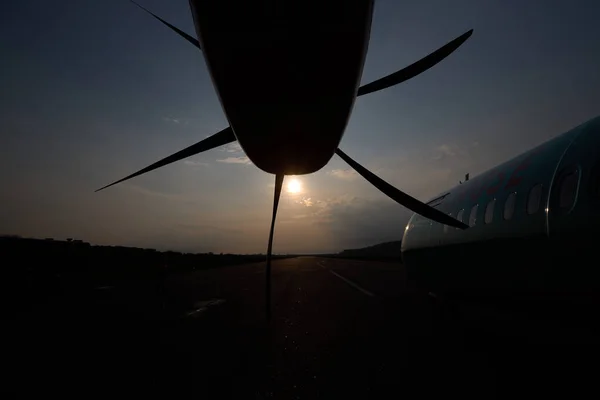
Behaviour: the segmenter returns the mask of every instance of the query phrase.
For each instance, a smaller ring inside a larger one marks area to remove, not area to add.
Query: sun
[[[302,185],[301,181],[297,178],[292,178],[288,180],[287,185],[287,192],[291,194],[297,194],[301,192],[302,190]]]

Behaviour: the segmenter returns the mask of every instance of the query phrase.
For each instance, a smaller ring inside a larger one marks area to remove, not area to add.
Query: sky
[[[126,0],[23,0],[3,4],[0,19],[0,175],[0,234],[16,234],[29,237],[77,238],[96,244],[132,246],[191,252],[265,253],[272,205],[274,177],[253,166],[235,144],[198,155],[98,193],[93,191],[229,126],[207,72],[202,53]],[[459,50],[425,73],[398,86],[358,98],[339,148],[392,184],[423,201],[457,184],[468,171],[472,177],[600,114],[600,25],[597,18],[600,3],[593,0],[552,1],[416,0],[378,0],[375,4],[369,48],[361,82],[366,84],[414,62],[471,28],[475,33]],[[410,212],[367,184],[336,156],[318,173],[299,177],[299,193],[283,192],[274,239],[274,253],[311,253],[332,252],[400,239]],[[144,6],[195,37],[195,32],[187,0],[139,0]]]

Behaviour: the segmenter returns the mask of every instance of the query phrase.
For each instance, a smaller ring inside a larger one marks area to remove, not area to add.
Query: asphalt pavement
[[[552,313],[529,313],[526,307],[500,307],[486,303],[448,304],[407,283],[401,264],[312,257],[300,257],[274,261],[272,271],[272,319],[267,321],[265,313],[265,263],[259,263],[171,275],[166,282],[131,282],[127,284],[99,287],[87,293],[56,299],[5,325],[3,391],[12,394],[72,397],[147,396],[177,398],[311,399],[324,398],[437,398],[445,396],[484,398],[534,396],[563,391],[568,396],[587,391],[599,372],[593,361],[598,356],[598,342],[595,328],[552,319]]]

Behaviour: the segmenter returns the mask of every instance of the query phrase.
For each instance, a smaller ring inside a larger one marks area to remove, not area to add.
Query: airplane
[[[413,215],[406,226],[401,245],[402,260],[408,277],[420,287],[442,297],[477,295],[583,295],[589,297],[600,288],[600,271],[596,264],[600,235],[600,115],[477,176],[469,179],[431,199],[427,204],[468,224],[470,229],[461,230],[427,219],[417,214]]]
[[[281,3],[262,1],[234,0],[188,0],[198,39],[182,31],[135,2],[129,0],[202,51],[213,85],[230,126],[199,142],[126,177],[101,188],[98,191],[166,165],[237,140],[252,163],[265,172],[275,175],[273,211],[267,251],[267,311],[270,294],[270,269],[274,226],[284,175],[301,175],[313,173],[324,167],[335,153],[377,188],[396,202],[428,218],[465,230],[467,225],[393,187],[357,163],[338,147],[345,130],[357,97],[394,86],[426,71],[458,49],[474,33],[471,29],[422,59],[392,74],[363,86],[360,83],[369,43],[374,0],[344,1],[292,0]]]

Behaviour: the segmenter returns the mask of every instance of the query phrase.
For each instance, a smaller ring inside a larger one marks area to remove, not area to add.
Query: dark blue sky
[[[23,0],[4,4],[0,20],[0,109],[1,155],[0,232],[39,237],[76,237],[96,243],[142,246],[190,251],[265,252],[272,199],[272,178],[246,162],[238,147],[214,150],[96,194],[92,191],[228,126],[199,51],[126,0],[79,0],[61,1]],[[457,52],[426,73],[399,86],[358,99],[341,148],[392,183],[422,200],[455,184],[467,172],[475,175],[600,113],[600,45],[599,2],[588,1],[406,1],[376,1],[370,44],[362,82],[369,82],[412,63],[472,27],[475,34]],[[330,251],[400,239],[408,213],[347,170],[346,165],[336,157],[317,174],[300,177],[303,192],[283,194],[274,246],[276,252]],[[144,5],[189,33],[195,33],[187,0],[139,0]]]

